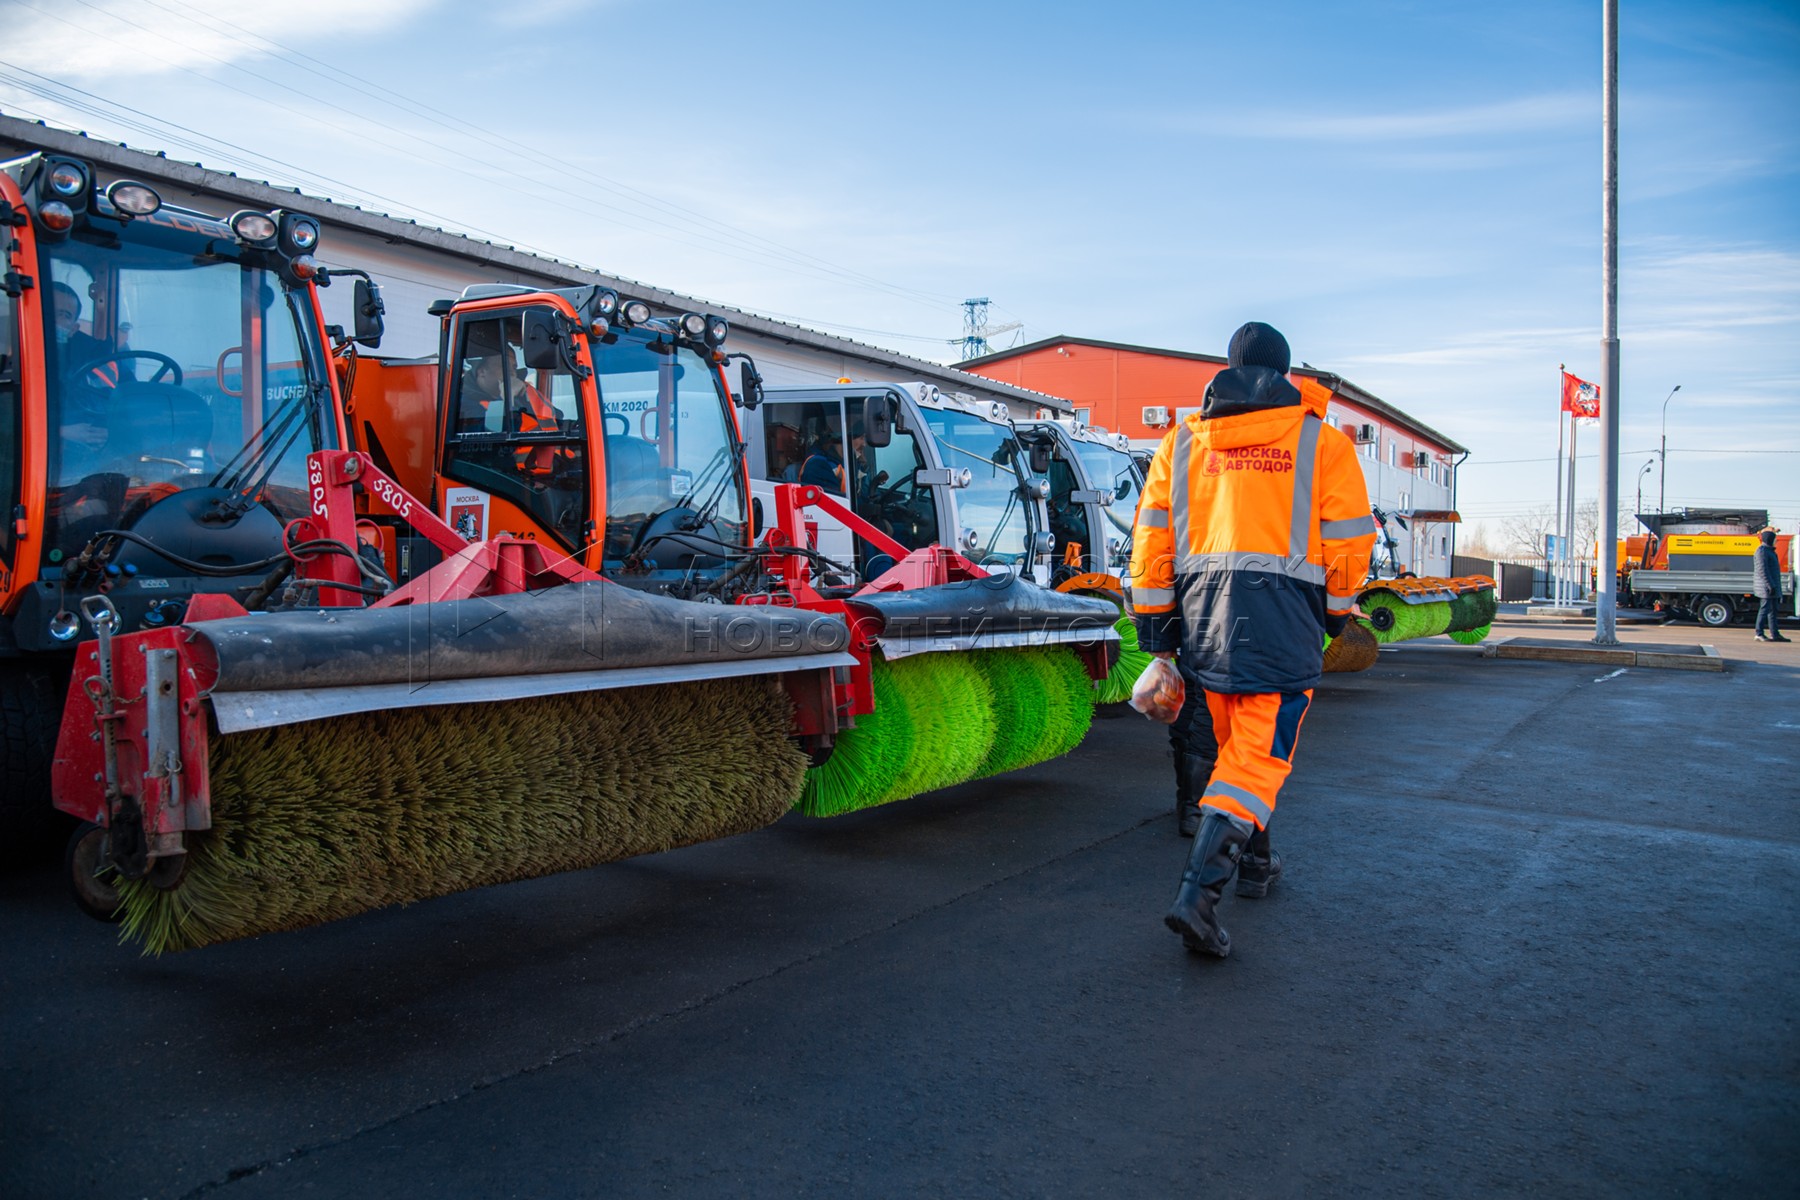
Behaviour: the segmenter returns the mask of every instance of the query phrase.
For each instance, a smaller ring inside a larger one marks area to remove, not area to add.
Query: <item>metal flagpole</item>
[[[1595,643],[1616,645],[1617,488],[1620,393],[1620,352],[1617,317],[1617,198],[1618,87],[1617,76],[1617,0],[1603,0],[1603,133],[1603,314],[1602,371],[1600,383],[1601,435]]]
[[[1573,538],[1575,525],[1577,449],[1579,417],[1571,412],[1569,424],[1569,445],[1567,495],[1564,517],[1563,542],[1561,556],[1565,577],[1565,592],[1569,601],[1574,602],[1578,600],[1573,557]]]
[[[1564,428],[1565,422],[1562,397],[1566,364],[1559,364],[1558,413],[1558,451],[1555,462],[1556,486],[1556,507],[1554,529],[1554,537],[1560,542],[1563,527],[1564,445]],[[1552,581],[1551,598],[1553,603],[1560,604],[1563,600],[1560,570],[1561,552],[1546,558]]]

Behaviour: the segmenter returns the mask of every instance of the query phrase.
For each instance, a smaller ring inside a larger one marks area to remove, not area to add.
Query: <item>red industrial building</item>
[[[1126,435],[1136,447],[1154,448],[1177,420],[1198,409],[1208,382],[1228,364],[1221,356],[1072,337],[1059,336],[961,363],[958,368],[994,380],[1069,400],[1078,420]],[[1292,374],[1316,379],[1333,389],[1327,420],[1357,441],[1372,501],[1385,511],[1406,514],[1454,510],[1455,467],[1470,453],[1465,447],[1346,380],[1311,367],[1296,367]],[[1451,526],[1443,522],[1412,521],[1410,531],[1396,534],[1409,568],[1423,574],[1450,574]]]

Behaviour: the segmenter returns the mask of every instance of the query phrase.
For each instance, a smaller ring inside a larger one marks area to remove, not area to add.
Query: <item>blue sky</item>
[[[1600,324],[1600,3],[920,3],[886,6],[770,0],[757,4],[423,0],[9,0],[0,108],[483,236],[928,357],[952,358],[965,296],[991,296],[995,322],[1022,321],[1027,340],[1063,333],[1216,353],[1243,319],[1269,320],[1287,333],[1298,358],[1340,372],[1475,449],[1459,495],[1466,517],[1497,524],[1553,500],[1557,363],[1597,380]],[[1669,502],[1762,504],[1792,530],[1800,508],[1800,5],[1625,2],[1621,19],[1622,498],[1627,512],[1669,388]],[[1586,460],[1582,492],[1592,495],[1598,467]]]

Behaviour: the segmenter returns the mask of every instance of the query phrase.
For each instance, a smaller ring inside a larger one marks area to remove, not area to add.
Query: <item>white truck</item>
[[[1022,423],[1018,430],[1028,446],[1041,443],[1050,447],[1049,492],[1046,502],[1056,561],[1053,582],[1060,583],[1077,575],[1100,574],[1123,580],[1129,570],[1135,514],[1142,487],[1144,469],[1125,436],[1067,418]]]
[[[776,483],[817,483],[910,551],[935,544],[952,548],[991,572],[1019,573],[1042,585],[1049,584],[1054,546],[1045,501],[1049,491],[1049,448],[1031,450],[1021,442],[1004,405],[950,394],[924,383],[865,383],[761,389],[761,402],[741,413],[753,498],[765,514],[772,514]],[[816,512],[819,552],[869,578],[886,568],[876,555],[830,515]]]

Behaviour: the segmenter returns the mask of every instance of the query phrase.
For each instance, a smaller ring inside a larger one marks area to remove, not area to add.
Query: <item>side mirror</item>
[[[379,347],[384,331],[385,305],[378,286],[366,279],[358,278],[354,284],[353,300],[354,320],[354,342],[372,349]]]
[[[735,398],[740,407],[748,411],[754,411],[763,401],[763,380],[753,360],[746,354],[732,356],[740,361],[740,391]]]
[[[752,540],[760,539],[764,528],[764,511],[762,499],[758,496],[753,496],[751,501],[752,517]]]
[[[884,394],[864,398],[863,407],[863,430],[865,445],[871,448],[882,448],[891,444],[893,433],[893,407],[891,398]]]
[[[525,364],[531,370],[554,370],[561,365],[562,353],[560,344],[562,337],[558,315],[552,310],[539,308],[525,310],[522,321],[522,346]]]
[[[1029,456],[1028,460],[1031,471],[1036,475],[1043,475],[1049,472],[1052,460],[1052,450],[1048,441],[1034,440],[1029,444]]]

